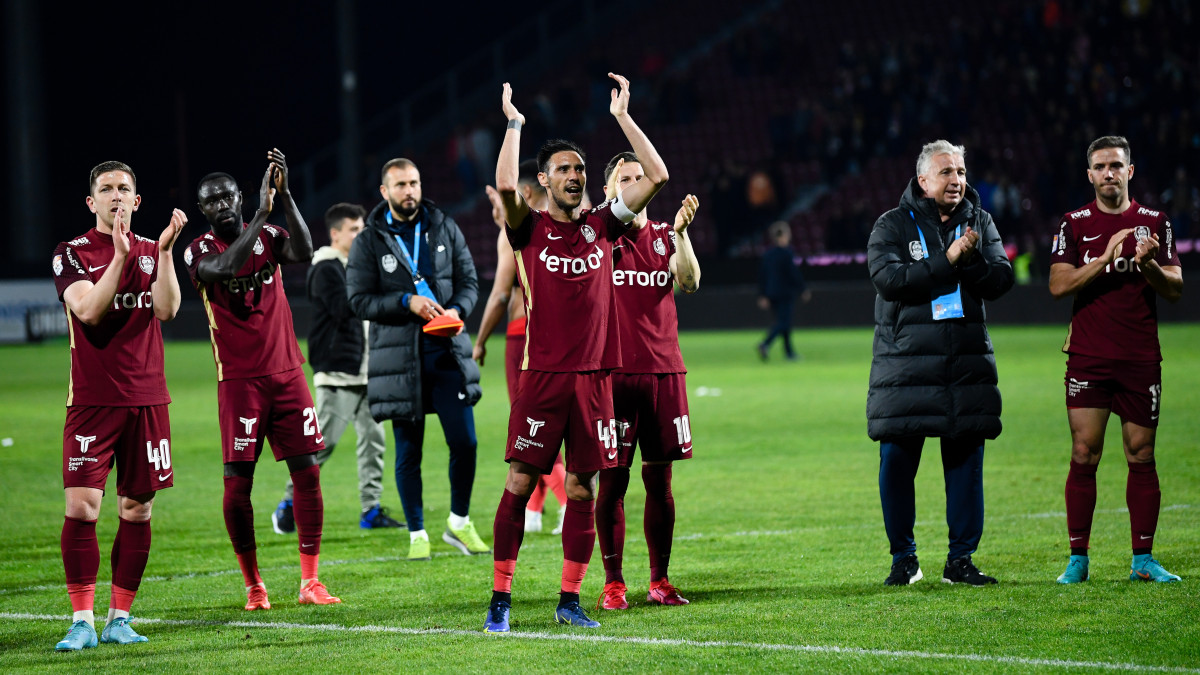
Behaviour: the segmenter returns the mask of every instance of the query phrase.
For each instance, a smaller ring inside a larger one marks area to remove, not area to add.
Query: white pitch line
[[[874,529],[880,526],[876,523],[869,524],[825,526],[778,530],[758,530],[721,533],[697,533],[675,536],[674,542],[733,537],[787,536],[816,531]],[[193,572],[161,576],[151,576],[143,578],[143,582],[155,582],[234,575],[242,573],[238,569],[202,572]],[[377,557],[343,560],[322,560],[321,565],[340,565],[394,562],[407,559],[401,556],[382,556]],[[8,589],[0,588],[0,596],[13,594],[64,589],[62,584],[44,584]],[[1040,519],[1055,517],[1065,517],[1065,512],[1045,512],[1040,513],[993,516],[991,520]],[[1191,504],[1177,504],[1161,507],[1162,512],[1193,508]],[[261,568],[260,572],[295,570],[294,565]],[[1097,514],[1128,513],[1126,508],[1096,510]],[[539,544],[526,541],[521,547],[523,551],[539,548]],[[433,557],[458,557],[458,553],[444,552],[434,552]],[[915,524],[922,527],[939,525],[938,521],[920,521]],[[639,542],[640,538],[634,536],[626,539],[627,544]],[[108,586],[110,582],[97,581],[97,588]]]
[[[708,649],[741,649],[755,651],[772,651],[928,660],[945,660],[1041,667],[1082,668],[1115,671],[1200,674],[1200,669],[1186,667],[1006,656],[877,649],[831,645],[801,645],[723,641],[700,641],[684,639],[614,636],[592,633],[558,633],[514,632],[504,635],[454,629],[419,629],[377,625],[351,626],[336,624],[309,624],[289,622],[264,622],[154,619],[137,617],[135,623],[151,625],[219,627],[359,633],[381,633],[417,636],[456,636],[487,639],[514,639],[621,644]],[[22,613],[0,613],[0,619],[54,621],[68,622],[72,618],[67,615],[46,615]]]

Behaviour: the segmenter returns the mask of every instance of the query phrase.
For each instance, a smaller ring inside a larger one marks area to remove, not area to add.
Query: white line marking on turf
[[[1041,667],[1082,668],[1120,671],[1200,674],[1200,669],[1186,667],[1037,658],[980,654],[966,654],[845,647],[834,645],[801,645],[722,641],[700,641],[684,639],[613,636],[603,634],[515,632],[504,635],[494,635],[476,631],[452,629],[421,629],[374,625],[354,626],[335,624],[311,624],[287,622],[218,621],[154,619],[137,617],[134,623],[147,625],[229,627],[257,629],[299,630],[356,633],[384,633],[416,636],[441,635],[471,637],[487,639],[519,639],[640,645],[710,649],[741,649],[759,651],[785,651],[806,653],[899,658],[922,660],[947,660]],[[0,613],[0,619],[55,621],[69,622],[71,617],[67,615],[46,615],[22,613]]]

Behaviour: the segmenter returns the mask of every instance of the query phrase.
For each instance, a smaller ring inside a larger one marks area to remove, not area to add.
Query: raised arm
[[[103,319],[112,305],[124,267],[130,251],[129,232],[129,225],[125,218],[124,206],[119,206],[114,222],[112,236],[114,244],[114,255],[101,277],[95,283],[85,280],[78,281],[69,286],[63,294],[63,300],[72,313],[86,325],[95,326]]]
[[[174,209],[171,220],[159,237],[158,268],[157,276],[151,287],[154,315],[161,321],[171,321],[177,314],[181,300],[181,294],[172,256],[172,248],[187,221],[187,217],[181,209]]]
[[[219,254],[209,255],[200,260],[196,269],[196,275],[202,282],[213,283],[234,278],[251,256],[254,246],[271,211],[275,192],[271,185],[273,165],[269,165],[264,174],[260,187],[260,206],[250,222],[227,249]]]
[[[622,76],[609,72],[608,76],[618,82],[619,88],[611,91],[610,113],[615,117],[641,164],[646,177],[622,192],[622,200],[632,213],[640,213],[669,179],[665,164],[646,135],[633,120],[628,112],[630,89],[629,81]]]
[[[1093,259],[1080,268],[1068,263],[1056,263],[1051,265],[1049,279],[1049,290],[1055,299],[1074,295],[1093,281],[1120,253],[1125,238],[1132,232],[1132,228],[1127,228],[1119,231],[1110,237],[1103,255]]]
[[[505,234],[501,231],[497,243],[497,263],[496,272],[491,291],[487,300],[473,349],[473,358],[482,366],[486,356],[486,342],[501,320],[506,315],[516,274],[516,268],[512,249]]]
[[[687,227],[691,224],[698,206],[698,198],[690,194],[685,197],[679,210],[676,215],[673,228],[675,233],[676,245],[676,250],[669,260],[669,265],[676,284],[685,292],[690,294],[698,290],[700,275],[700,268],[687,232]]]
[[[496,190],[500,197],[505,220],[510,228],[515,229],[522,225],[530,211],[518,189],[520,133],[526,118],[513,106],[511,85],[505,82],[502,91],[502,109],[508,123],[498,159],[496,175]]]
[[[311,262],[314,250],[310,232],[290,193],[288,178],[288,170],[283,153],[274,147],[268,154],[268,158],[274,168],[273,174],[276,196],[281,202],[290,235],[284,243],[281,253],[281,261],[285,263]]]

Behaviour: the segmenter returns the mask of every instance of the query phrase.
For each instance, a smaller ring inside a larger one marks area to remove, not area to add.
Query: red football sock
[[[114,583],[111,588],[110,605],[110,609],[120,610],[128,613],[131,609],[131,607],[137,593],[136,589],[126,589],[119,586]]]
[[[315,554],[311,555],[300,553],[301,577],[302,582],[308,580],[318,579],[319,555]]]
[[[561,506],[566,504],[568,500],[566,492],[565,483],[566,472],[564,462],[560,453],[557,458],[550,474],[543,477],[543,482],[555,496]]]
[[[1158,476],[1156,470],[1156,463],[1152,461],[1147,463],[1129,463],[1129,471],[1127,479],[1126,498],[1130,517],[1132,546],[1134,550],[1149,552],[1152,548],[1160,511],[1161,495]]]
[[[644,530],[649,554],[651,582],[667,578],[672,546],[675,521],[675,505],[671,488],[672,464],[643,465],[642,476],[646,491],[646,499],[644,515]]]
[[[93,610],[95,582],[99,566],[100,556],[96,532],[96,521],[91,521],[65,517],[60,539],[60,547],[63,560],[67,587],[73,611]]]
[[[623,547],[625,539],[625,526],[624,497],[627,491],[631,472],[627,466],[599,471],[599,486],[595,503],[595,525],[605,571],[606,582],[623,581],[622,568]]]
[[[568,500],[562,535],[562,545],[564,553],[564,562],[562,576],[562,591],[578,594],[595,546],[596,533],[595,529],[594,500]]]
[[[527,510],[542,513],[547,492],[545,485],[546,481],[546,476],[541,476],[537,481],[534,489],[530,496],[527,506]]]
[[[517,495],[505,489],[502,494],[493,525],[494,583],[494,591],[510,593],[515,566],[524,532],[524,514],[530,497]]]
[[[130,593],[137,593],[147,563],[151,542],[151,528],[150,521],[130,521],[119,517],[118,530],[112,547],[111,562],[113,593],[115,594],[118,587]],[[127,611],[129,607],[116,607]]]
[[[250,587],[258,584],[262,584],[263,580],[258,570],[256,555],[256,550],[251,550],[237,553],[238,564],[243,574],[246,587]]]
[[[1070,549],[1089,549],[1090,533],[1097,496],[1096,481],[1097,465],[1079,463],[1071,461],[1065,488],[1065,496]]]
[[[294,495],[293,510],[298,536],[299,552],[303,554],[316,556],[320,551],[323,523],[323,499],[319,480],[320,466],[315,464],[299,471],[291,473],[294,486]]]

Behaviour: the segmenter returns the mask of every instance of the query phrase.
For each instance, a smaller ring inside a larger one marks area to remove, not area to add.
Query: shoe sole
[[[441,539],[446,543],[456,548],[465,555],[471,556],[474,555],[481,555],[491,553],[491,549],[477,552],[472,552],[466,544],[449,532],[444,532]]]
[[[999,582],[987,582],[976,584],[964,581],[954,581],[947,578],[943,577],[941,581],[946,584],[953,585],[966,585],[972,587],[982,587],[990,585],[997,585]]]

